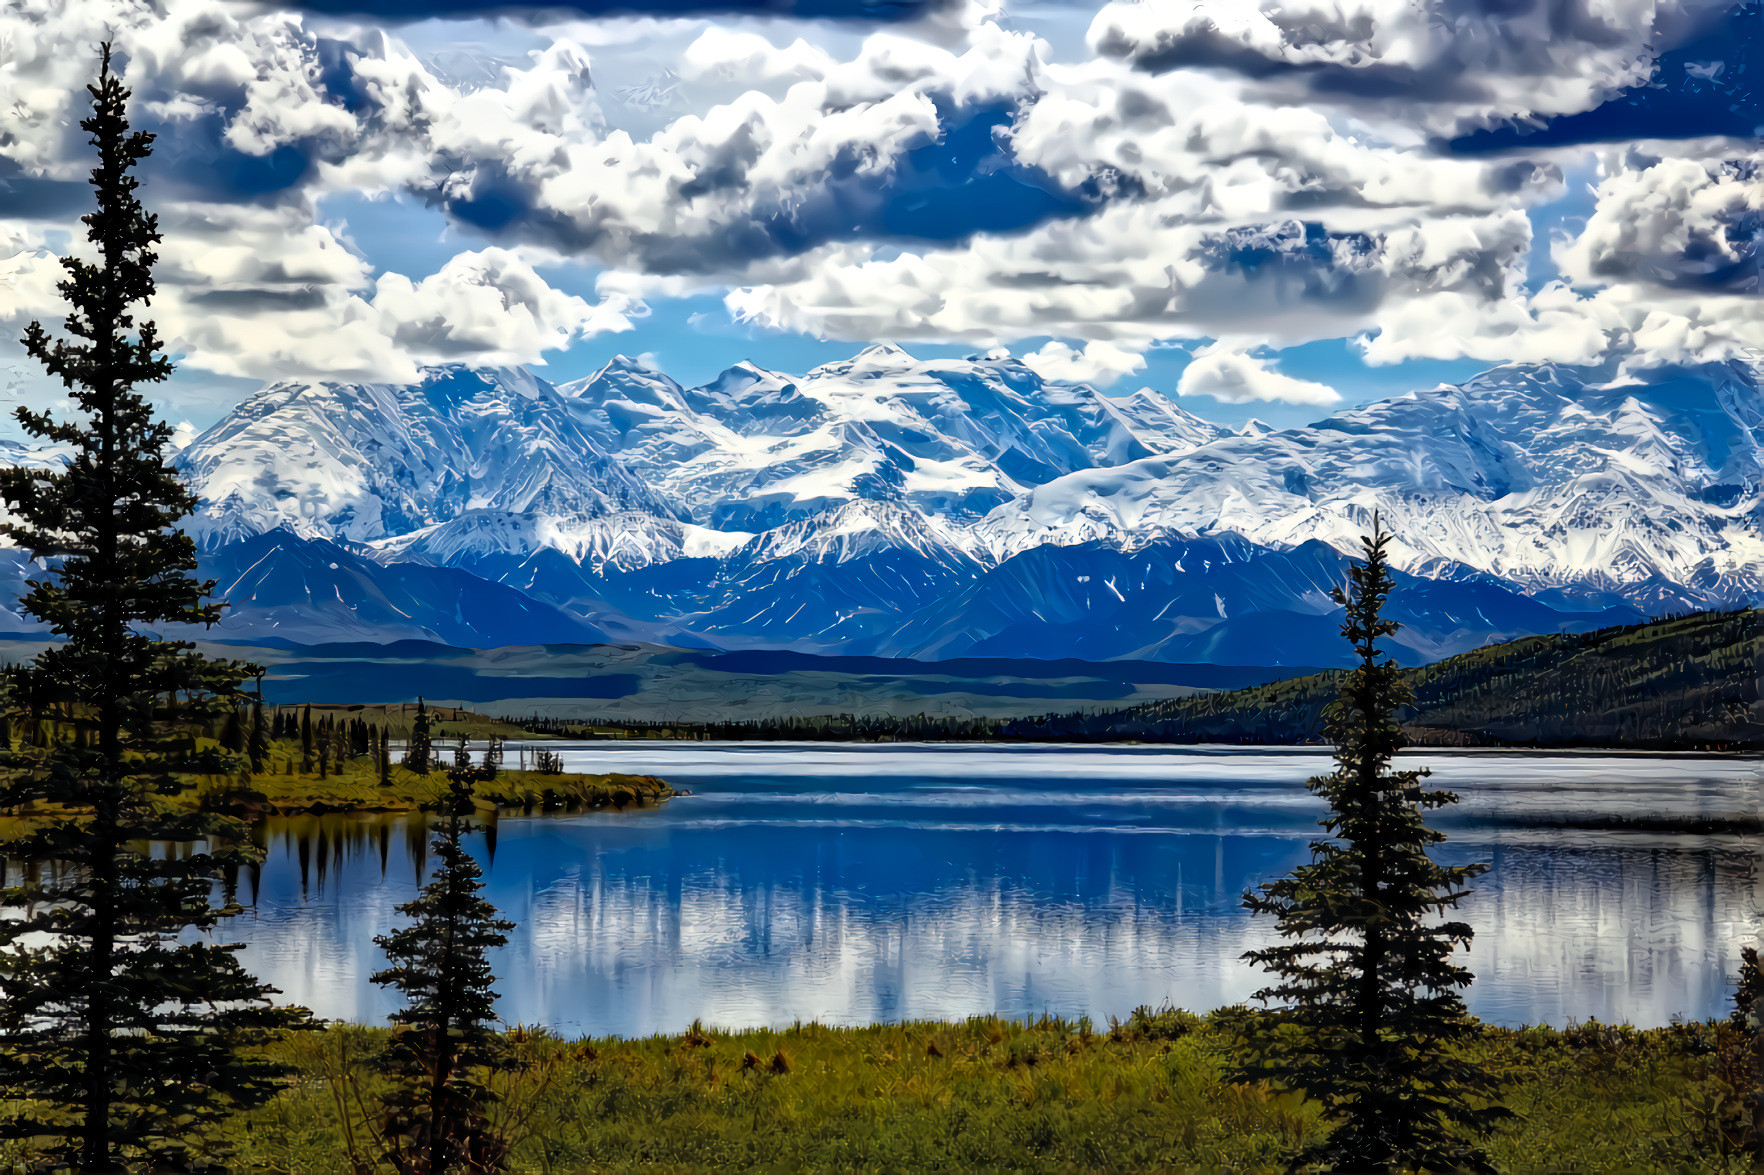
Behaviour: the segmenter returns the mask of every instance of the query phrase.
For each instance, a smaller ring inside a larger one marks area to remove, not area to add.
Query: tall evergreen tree
[[[255,701],[253,705],[248,751],[250,769],[253,774],[261,774],[265,769],[269,751],[269,740],[261,701]]]
[[[314,735],[310,703],[303,708],[300,725],[301,755],[301,772],[310,773],[313,767]]]
[[[242,753],[245,749],[245,733],[237,707],[230,707],[227,713],[218,740],[220,747],[224,750],[235,753]]]
[[[1333,593],[1348,612],[1342,630],[1359,659],[1326,714],[1327,732],[1335,747],[1335,770],[1306,785],[1330,803],[1330,814],[1319,822],[1334,838],[1312,843],[1312,863],[1243,896],[1250,910],[1274,915],[1285,943],[1244,955],[1276,976],[1276,982],[1253,997],[1274,1007],[1250,1018],[1236,1074],[1242,1080],[1267,1080],[1319,1100],[1335,1126],[1328,1139],[1304,1157],[1345,1170],[1491,1170],[1474,1139],[1506,1111],[1487,1104],[1495,1089],[1491,1077],[1453,1048],[1478,1030],[1459,994],[1474,977],[1450,957],[1473,936],[1467,923],[1439,920],[1469,892],[1463,887],[1488,866],[1441,866],[1426,853],[1446,837],[1425,824],[1423,811],[1457,802],[1452,792],[1422,790],[1425,769],[1393,770],[1392,760],[1405,744],[1397,713],[1411,699],[1398,666],[1378,653],[1377,642],[1399,628],[1381,614],[1392,588],[1386,554],[1391,537],[1374,517],[1373,534],[1363,539],[1366,562],[1350,568],[1351,591]]]
[[[379,761],[379,778],[380,786],[385,787],[391,785],[391,767],[389,725],[381,728],[379,735],[378,757]]]
[[[447,1171],[495,1171],[503,1168],[508,1146],[484,1115],[492,1099],[482,1073],[502,1055],[502,1039],[495,1031],[493,976],[487,952],[504,944],[514,923],[498,918],[496,908],[481,896],[481,870],[461,844],[475,810],[470,769],[449,771],[449,791],[431,849],[437,861],[435,876],[415,900],[398,908],[413,924],[374,941],[385,951],[390,967],[370,977],[373,983],[396,987],[408,1005],[390,1017],[399,1027],[387,1056],[391,1070],[404,1081],[400,1092],[387,1100],[387,1114],[380,1133],[392,1164],[404,1175],[440,1175]]]
[[[91,180],[98,208],[83,218],[96,259],[63,258],[67,339],[54,339],[36,322],[26,329],[25,350],[68,387],[78,416],[63,419],[21,407],[16,414],[26,432],[65,447],[71,455],[63,468],[0,470],[0,492],[16,520],[0,530],[52,570],[23,597],[24,608],[64,638],[14,674],[9,704],[32,723],[44,711],[59,713],[69,738],[38,738],[0,762],[0,807],[39,801],[65,812],[4,845],[7,857],[44,864],[28,882],[1,892],[0,949],[9,953],[0,986],[0,1137],[45,1142],[54,1162],[96,1175],[128,1166],[186,1170],[207,1126],[240,1107],[261,1103],[277,1089],[279,1070],[253,1059],[249,1047],[293,1017],[268,1005],[273,990],[251,979],[230,949],[179,937],[190,928],[207,929],[236,908],[210,905],[213,883],[248,855],[241,824],[211,813],[167,814],[159,799],[181,789],[177,773],[230,773],[234,760],[214,749],[198,753],[193,735],[233,708],[247,665],[204,658],[189,642],[156,640],[144,630],[179,624],[212,624],[222,608],[208,599],[213,583],[194,580],[195,545],[175,526],[195,502],[164,458],[171,432],[136,388],[169,374],[152,322],[134,323],[134,308],[152,298],[157,222],[139,203],[133,169],[150,151],[151,135],[131,131],[107,44],[84,128],[99,155]],[[142,846],[151,841],[200,842],[199,851],[151,856]]]
[[[406,755],[406,763],[415,773],[427,775],[430,771],[432,756],[430,723],[424,700],[419,696],[418,707],[414,720]]]

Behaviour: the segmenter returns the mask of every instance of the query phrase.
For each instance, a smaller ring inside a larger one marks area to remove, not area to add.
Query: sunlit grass
[[[1028,1024],[991,1018],[839,1028],[806,1023],[783,1029],[725,1032],[696,1025],[678,1036],[565,1041],[541,1032],[511,1034],[512,1064],[496,1078],[500,1115],[519,1137],[513,1169],[525,1172],[621,1170],[1170,1170],[1273,1171],[1324,1130],[1315,1106],[1292,1094],[1226,1084],[1221,1078],[1225,1030],[1217,1020],[1170,1013],[1136,1016],[1113,1030],[1054,1020]],[[1514,1117],[1487,1142],[1491,1156],[1503,1171],[1750,1171],[1732,1136],[1737,1104],[1720,1078],[1714,1025],[1639,1031],[1592,1026],[1570,1031],[1488,1029],[1472,1049],[1503,1075]],[[350,1140],[361,1157],[380,1083],[361,1062],[387,1040],[380,1029],[341,1026],[288,1038],[274,1049],[299,1075],[271,1105],[235,1119],[229,1131],[244,1168],[323,1175],[352,1170]]]
[[[319,814],[330,812],[406,812],[433,808],[448,789],[445,765],[452,753],[438,748],[438,766],[422,775],[394,761],[383,785],[376,756],[363,754],[327,764],[324,773],[306,769],[297,745],[284,740],[273,744],[262,772],[246,776],[192,775],[183,777],[184,790],[161,801],[169,808],[204,808],[252,818],[264,815]],[[519,768],[499,769],[494,779],[478,781],[474,792],[484,807],[526,811],[570,811],[606,807],[644,807],[676,794],[664,781],[650,776],[578,773],[546,774]],[[63,814],[63,809],[50,805],[28,805],[1,813],[0,818],[46,818]]]
[[[348,759],[330,767],[322,778],[317,771],[302,771],[298,754],[280,743],[266,764],[267,770],[244,781],[225,777],[195,778],[183,801],[232,809],[244,814],[349,811],[408,811],[434,806],[448,789],[445,769],[438,766],[425,775],[394,763],[386,785],[381,784],[377,762],[372,755]],[[649,804],[673,794],[663,780],[624,774],[547,774],[516,768],[499,770],[494,779],[477,782],[474,792],[484,805],[525,810],[554,810]]]

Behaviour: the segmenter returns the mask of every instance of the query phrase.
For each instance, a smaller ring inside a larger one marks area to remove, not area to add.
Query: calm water
[[[1327,754],[1302,750],[638,744],[565,748],[568,768],[657,774],[694,793],[653,810],[568,817],[502,818],[472,845],[487,871],[488,896],[520,926],[496,961],[504,1018],[578,1034],[677,1032],[695,1017],[720,1025],[1055,1013],[1102,1018],[1166,1000],[1199,1010],[1246,998],[1261,980],[1238,956],[1269,939],[1269,924],[1242,911],[1239,894],[1305,860],[1321,807],[1301,781],[1328,766]],[[1463,795],[1442,859],[1493,863],[1462,912],[1474,927],[1472,1011],[1503,1024],[1596,1017],[1645,1024],[1724,1014],[1739,945],[1762,923],[1747,838],[1513,827],[1556,814],[1757,813],[1758,764],[1731,758],[1426,753],[1437,783]],[[394,1006],[366,977],[382,963],[371,940],[397,923],[392,907],[412,896],[424,866],[422,828],[410,818],[326,817],[272,821],[254,908],[227,928],[257,972],[323,1016],[374,1020]]]

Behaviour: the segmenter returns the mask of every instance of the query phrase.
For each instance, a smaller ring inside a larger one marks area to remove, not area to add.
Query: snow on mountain
[[[760,530],[812,517],[851,501],[898,501],[924,513],[965,522],[1060,474],[1183,449],[1222,432],[1147,390],[1130,403],[1112,399],[1085,385],[1051,385],[1012,359],[918,360],[899,348],[881,344],[846,360],[817,367],[799,379],[740,363],[700,389],[685,390],[668,378],[618,358],[589,378],[560,387],[598,442],[632,469],[679,499],[695,520],[723,529]]]
[[[553,387],[523,370],[471,371],[434,370],[418,385],[279,384],[266,387],[192,442],[177,459],[204,503],[188,529],[207,548],[280,528],[308,537],[360,543],[402,535],[479,509],[592,517],[633,509],[670,517],[675,506],[597,445]]]
[[[1330,663],[1340,645],[1328,596],[1376,510],[1397,536],[1406,658],[1427,659],[1518,633],[1614,622],[1665,609],[1764,601],[1764,409],[1757,370],[1739,363],[1638,373],[1522,365],[1339,413],[1302,429],[1215,426],[1149,389],[1122,398],[1044,380],[1014,359],[923,360],[882,345],[795,377],[744,363],[693,389],[630,359],[615,358],[588,378],[556,388],[525,371],[433,370],[414,387],[320,384],[268,386],[194,441],[177,459],[203,501],[192,528],[215,567],[272,544],[225,580],[244,596],[236,623],[286,634],[310,611],[313,633],[419,633],[481,646],[521,632],[593,633],[604,639],[938,657],[969,655]],[[453,610],[424,604],[430,591],[455,601]],[[0,460],[39,460],[21,448]]]
[[[1620,385],[1597,381],[1597,373],[1542,367],[1500,367],[1470,381],[1381,401],[1301,429],[1243,431],[1182,452],[1066,475],[996,509],[976,528],[1003,558],[1051,543],[1103,543],[1130,549],[1161,537],[1231,533],[1279,550],[1317,538],[1344,552],[1353,551],[1376,509],[1396,536],[1395,565],[1425,577],[1480,572],[1531,589],[1555,589],[1570,599],[1611,592],[1650,608],[1748,602],[1764,591],[1764,409],[1757,371],[1738,363],[1690,369],[1660,369]]]

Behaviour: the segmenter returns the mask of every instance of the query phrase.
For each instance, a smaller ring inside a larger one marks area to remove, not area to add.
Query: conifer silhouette
[[[423,700],[419,695],[418,706],[407,748],[405,763],[414,772],[425,775],[429,773],[432,763],[431,729],[429,717]]]
[[[253,702],[251,725],[248,748],[250,770],[254,775],[264,772],[269,750],[269,741],[261,701]]]
[[[449,791],[431,849],[438,863],[434,877],[415,900],[398,908],[413,924],[377,939],[391,966],[371,977],[374,983],[396,987],[408,1005],[390,1017],[400,1027],[386,1059],[405,1085],[390,1099],[380,1133],[388,1158],[402,1175],[439,1175],[447,1171],[499,1171],[506,1156],[506,1143],[484,1115],[492,1096],[479,1074],[501,1057],[503,1040],[493,1029],[495,995],[488,951],[503,944],[514,923],[498,918],[495,907],[479,895],[481,871],[461,843],[475,810],[470,769],[456,768],[448,773]]]
[[[64,258],[67,339],[54,339],[34,321],[23,338],[27,352],[68,387],[77,416],[59,419],[21,406],[16,416],[28,434],[65,446],[71,455],[60,470],[0,470],[0,492],[16,520],[0,530],[51,570],[23,597],[23,608],[65,638],[11,675],[9,706],[27,722],[28,747],[1,752],[0,806],[45,803],[64,813],[5,844],[6,857],[31,863],[25,882],[1,893],[0,949],[10,952],[0,990],[0,1138],[33,1138],[55,1164],[96,1175],[130,1167],[185,1171],[202,1151],[205,1127],[231,1112],[265,1101],[279,1086],[279,1070],[252,1058],[249,1047],[298,1015],[269,1006],[273,992],[242,970],[231,948],[179,937],[188,929],[206,930],[237,908],[211,905],[212,886],[249,855],[241,824],[215,813],[168,814],[157,800],[182,788],[177,773],[231,774],[238,761],[193,737],[235,709],[248,665],[207,659],[188,642],[155,639],[148,630],[168,625],[212,624],[223,607],[207,599],[214,584],[193,579],[194,545],[175,525],[194,508],[193,498],[164,458],[171,432],[136,388],[170,373],[152,322],[134,323],[134,308],[152,298],[157,221],[138,201],[133,169],[150,151],[152,136],[129,130],[124,89],[104,45],[91,116],[81,123],[100,158],[90,177],[98,208],[83,218],[96,259]],[[149,855],[149,841],[185,842],[194,852]],[[64,737],[49,737],[37,719],[55,712]]]
[[[1240,1081],[1266,1080],[1319,1100],[1335,1126],[1327,1140],[1302,1157],[1345,1171],[1490,1171],[1474,1139],[1507,1111],[1490,1104],[1491,1076],[1453,1050],[1478,1030],[1459,994],[1474,978],[1450,956],[1473,937],[1468,924],[1439,920],[1468,893],[1464,885],[1488,866],[1441,866],[1426,854],[1446,837],[1424,824],[1423,811],[1456,802],[1454,793],[1422,790],[1425,769],[1392,770],[1391,760],[1406,743],[1397,716],[1410,697],[1398,666],[1379,655],[1376,642],[1399,628],[1381,615],[1392,586],[1385,553],[1391,538],[1373,517],[1373,534],[1363,538],[1366,562],[1350,568],[1351,590],[1333,595],[1348,610],[1342,630],[1359,658],[1325,717],[1337,764],[1333,773],[1308,780],[1308,788],[1329,801],[1331,812],[1320,822],[1334,838],[1312,843],[1312,863],[1243,896],[1250,910],[1274,915],[1285,943],[1244,955],[1276,976],[1274,984],[1252,997],[1273,1007],[1250,1015],[1235,1074]]]

